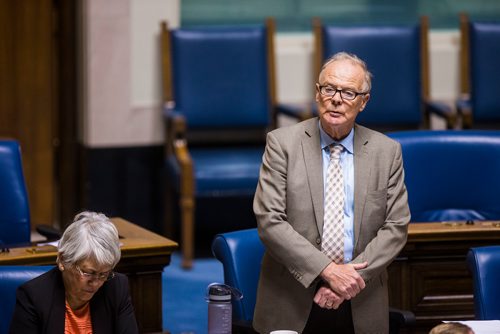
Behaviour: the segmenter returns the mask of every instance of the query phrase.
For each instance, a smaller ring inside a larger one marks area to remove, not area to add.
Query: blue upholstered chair
[[[496,320],[500,319],[500,290],[498,285],[500,281],[500,246],[486,246],[484,247],[471,248],[467,256],[467,261],[468,267],[472,274],[473,279],[475,318],[477,320]]]
[[[261,263],[265,248],[260,240],[256,229],[246,229],[217,235],[214,239],[212,245],[212,250],[215,257],[223,264],[224,278],[224,282],[230,286],[235,287],[243,293],[243,299],[233,301],[233,317],[237,323],[251,327],[256,300],[257,288],[260,272]]]
[[[162,43],[166,136],[166,169],[168,174],[166,204],[167,208],[166,226],[167,234],[172,232],[174,194],[179,194],[181,235],[182,267],[191,267],[194,253],[194,223],[196,200],[200,198],[241,196],[252,197],[256,187],[267,131],[275,126],[274,108],[275,104],[274,71],[274,20],[268,19],[265,24],[252,26],[224,26],[167,30],[166,23],[162,25]]]
[[[500,208],[498,199],[500,198],[500,131],[473,130],[469,131],[436,131],[422,130],[420,131],[405,131],[389,133],[389,136],[401,143],[403,155],[405,174],[405,181],[408,192],[412,222],[426,222],[468,220],[500,220]]]
[[[256,299],[258,283],[260,272],[262,259],[265,249],[259,238],[257,230],[255,228],[219,234],[215,237],[212,244],[212,251],[214,255],[223,265],[224,279],[224,283],[236,288],[242,292],[243,298],[239,300],[233,300],[233,333],[238,334],[256,333],[252,327],[252,322]],[[414,314],[410,312],[391,308],[390,311],[390,334],[398,333],[400,328],[404,326],[412,326],[416,322]]]
[[[357,122],[363,125],[382,131],[389,131],[425,128],[429,128],[431,112],[445,119],[448,128],[453,128],[455,124],[455,115],[451,108],[442,103],[430,101],[428,34],[428,17],[422,17],[419,24],[409,25],[383,25],[343,26],[328,24],[323,24],[319,18],[313,19],[313,29],[315,38],[314,65],[314,77],[315,83],[324,61],[334,54],[343,51],[355,54],[365,61],[373,76],[372,83],[371,97],[365,110],[358,115]],[[311,109],[312,115],[317,115],[317,109],[314,103]],[[309,113],[305,112],[299,118],[303,118]]]
[[[16,300],[16,293],[17,287],[21,285],[25,282],[34,278],[50,270],[54,266],[0,266],[0,334],[7,334],[8,332],[14,309]]]
[[[460,14],[461,38],[461,90],[462,96],[457,103],[457,110],[462,119],[463,129],[478,128],[489,129],[493,128],[500,129],[500,63],[497,58],[500,53],[500,20],[494,21],[469,21],[467,14]]]
[[[0,244],[12,245],[13,244],[20,244],[30,242],[30,216],[28,199],[23,172],[20,148],[18,141],[5,139],[0,141]]]

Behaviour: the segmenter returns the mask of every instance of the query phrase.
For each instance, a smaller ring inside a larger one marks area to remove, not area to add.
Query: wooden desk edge
[[[454,223],[441,222],[423,223],[414,222],[409,224],[408,233],[408,242],[441,240],[439,241],[450,240],[459,240],[464,238],[471,239],[497,239],[500,235],[500,221],[476,221],[473,225],[469,225],[464,222]]]
[[[122,258],[137,257],[168,256],[178,248],[178,244],[173,241],[125,220],[121,218],[116,217],[111,219],[117,228],[120,234],[122,243]],[[28,251],[34,247],[21,247],[13,249],[11,252],[0,254],[0,265],[37,265],[54,264],[57,256],[57,250],[55,247],[53,251],[40,253],[32,253]]]
[[[123,241],[126,241],[128,238],[132,240],[142,240],[148,243],[143,246],[146,247],[153,247],[160,244],[169,248],[170,249],[174,249],[178,247],[178,243],[160,235],[146,229],[140,226],[134,224],[128,221],[118,217],[115,217],[110,219],[116,226]]]

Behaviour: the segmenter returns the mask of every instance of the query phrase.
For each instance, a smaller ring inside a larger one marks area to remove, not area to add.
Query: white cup
[[[298,332],[291,330],[276,330],[274,331],[273,331],[269,334],[298,334]]]

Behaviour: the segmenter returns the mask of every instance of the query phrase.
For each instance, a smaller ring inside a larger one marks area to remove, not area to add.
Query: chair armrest
[[[184,116],[178,111],[172,108],[168,105],[166,105],[163,111],[163,115],[165,120],[165,152],[167,157],[173,155],[177,156],[176,151],[180,151],[181,156],[185,156],[184,147],[187,149],[186,136],[187,124]]]
[[[173,109],[168,105],[163,108],[163,114],[165,122],[165,138],[167,146],[173,146],[175,139],[182,139],[186,138],[187,123],[184,116],[178,111],[175,109]],[[169,149],[169,147],[166,148]]]
[[[37,225],[35,228],[38,233],[48,239],[46,240],[49,241],[53,241],[58,240],[61,238],[62,234],[60,230],[53,227],[49,225]]]
[[[416,323],[416,319],[414,314],[410,311],[397,309],[397,308],[390,307],[389,312],[390,333],[398,333],[400,328],[406,328],[414,326]]]
[[[164,109],[163,113],[165,120],[165,136],[166,140],[165,147],[165,153],[167,158],[174,158],[177,162],[180,168],[181,178],[180,182],[181,192],[182,195],[190,198],[194,195],[194,172],[192,159],[190,155],[186,138],[186,134],[187,124],[184,116],[174,109],[171,108],[167,105]]]
[[[315,115],[313,115],[313,111],[311,105],[308,103],[303,103],[299,104],[278,104],[276,107],[276,113],[286,115],[294,118],[298,120],[298,121],[302,121],[310,118]]]
[[[447,104],[443,102],[431,101],[425,101],[425,108],[426,112],[430,117],[430,114],[434,114],[446,121],[446,125],[447,129],[454,129],[456,125],[457,119],[457,115],[453,108]]]
[[[472,107],[470,101],[470,97],[467,95],[465,95],[461,97],[456,101],[456,106],[457,112],[462,121],[462,127],[465,129],[471,129],[472,127]]]

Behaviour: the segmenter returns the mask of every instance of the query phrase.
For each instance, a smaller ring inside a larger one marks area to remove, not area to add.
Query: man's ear
[[[365,108],[370,98],[370,94],[368,93],[364,95],[363,94],[363,98],[361,106],[359,112],[362,112]]]

